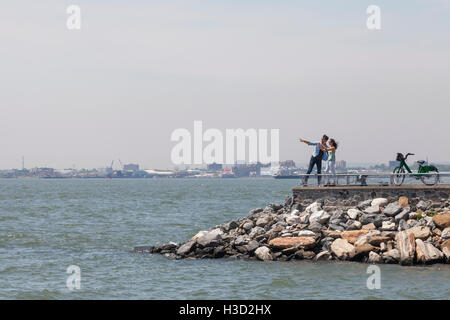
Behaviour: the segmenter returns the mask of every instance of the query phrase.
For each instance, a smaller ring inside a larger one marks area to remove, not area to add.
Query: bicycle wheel
[[[394,185],[401,186],[404,181],[405,177],[404,172],[405,174],[405,171],[403,167],[396,167],[393,171],[392,181]]]
[[[426,185],[430,186],[435,185],[438,183],[439,179],[439,173],[438,169],[433,169],[432,171],[428,172],[428,174],[420,177],[421,181]]]

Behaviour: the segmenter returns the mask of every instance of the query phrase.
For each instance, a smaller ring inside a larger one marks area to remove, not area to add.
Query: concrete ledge
[[[308,187],[304,187],[300,186],[292,188],[293,197],[299,199],[318,199],[341,200],[350,199],[354,202],[381,197],[394,197],[405,196],[411,198],[419,197],[425,199],[435,199],[448,200],[450,195],[450,184],[430,186],[416,184],[414,185],[392,186],[343,186],[321,187],[314,186]]]

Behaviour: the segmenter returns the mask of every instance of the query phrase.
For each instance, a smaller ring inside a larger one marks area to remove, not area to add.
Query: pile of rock
[[[301,200],[288,197],[284,204],[270,204],[266,208],[251,209],[247,217],[216,226],[206,231],[200,231],[188,241],[180,245],[173,243],[160,246],[136,247],[134,251],[162,254],[169,258],[178,259],[217,258],[222,257],[286,261],[294,259],[323,260],[349,260],[373,263],[399,263],[403,265],[439,263],[448,263],[450,259],[450,204],[447,197],[436,201],[405,198],[379,198],[366,200],[353,207],[340,205],[326,206],[322,200],[314,202],[310,199]]]

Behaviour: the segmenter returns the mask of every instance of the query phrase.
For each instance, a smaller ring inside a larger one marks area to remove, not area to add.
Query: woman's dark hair
[[[330,139],[330,143],[336,150],[338,148],[338,144],[334,139]]]

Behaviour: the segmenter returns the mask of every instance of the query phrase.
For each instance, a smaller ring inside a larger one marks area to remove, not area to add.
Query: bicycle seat
[[[422,165],[426,162],[424,160],[420,160],[416,162],[420,165]]]

